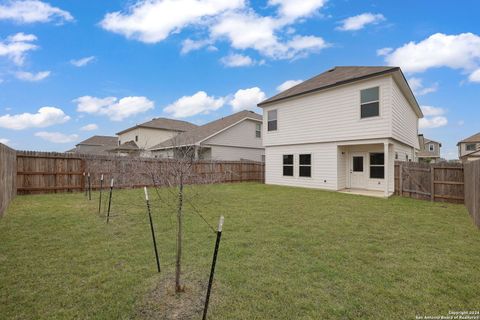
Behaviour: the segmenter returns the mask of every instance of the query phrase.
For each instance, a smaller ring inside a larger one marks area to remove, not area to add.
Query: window
[[[406,156],[406,161],[409,161],[409,157],[407,153]]]
[[[261,124],[257,123],[256,125],[256,129],[255,134],[256,138],[261,138]]]
[[[375,179],[384,179],[384,170],[385,172],[384,163],[384,153],[370,153],[370,178]]]
[[[277,110],[271,110],[267,112],[268,118],[268,131],[276,131],[277,129]]]
[[[429,144],[429,150],[430,152],[434,152],[435,151],[435,147],[434,144]]]
[[[118,140],[118,146],[122,145],[121,144],[121,140]]]
[[[361,90],[361,118],[367,118],[372,117],[379,116],[379,87],[372,88]]]
[[[466,144],[466,151],[472,151],[476,150],[476,144],[474,143],[472,144]]]
[[[364,171],[364,167],[363,163],[364,161],[364,157],[362,156],[354,156],[353,159],[353,172],[362,172]]]
[[[283,155],[283,176],[293,176],[293,155]]]
[[[395,159],[398,160],[399,158],[398,152],[396,152],[395,155]]]
[[[138,142],[138,135],[136,135],[135,138],[135,142]]]
[[[311,177],[311,154],[300,154],[299,157],[299,176],[302,177]]]

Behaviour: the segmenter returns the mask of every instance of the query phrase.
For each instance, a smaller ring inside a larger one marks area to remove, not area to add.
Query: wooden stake
[[[112,196],[113,190],[114,180],[112,177],[110,187],[109,200],[107,214],[107,219],[106,221],[108,224],[109,220],[110,213],[111,207]]]
[[[151,213],[150,205],[149,200],[147,187],[144,187],[145,198],[146,202],[150,225],[153,243],[156,260],[157,268],[158,272],[161,272],[160,265],[159,255],[158,254],[156,241],[153,223]]]

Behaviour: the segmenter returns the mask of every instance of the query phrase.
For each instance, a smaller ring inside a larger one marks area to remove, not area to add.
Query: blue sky
[[[122,129],[158,116],[174,117],[200,124],[244,108],[251,108],[262,99],[276,94],[279,86],[287,87],[297,80],[305,80],[336,65],[399,65],[404,71],[426,115],[421,131],[428,137],[443,142],[443,157],[456,158],[456,141],[480,131],[480,25],[478,21],[479,1],[414,1],[276,0],[254,1],[235,0],[65,1],[0,1],[0,140],[17,149],[63,151],[94,134],[113,135]]]

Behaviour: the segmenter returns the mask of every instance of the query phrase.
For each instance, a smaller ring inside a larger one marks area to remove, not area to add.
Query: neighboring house
[[[143,156],[148,157],[149,153],[139,148],[137,144],[133,141],[128,141],[112,148],[106,151],[110,154],[114,154],[118,156]]]
[[[263,161],[264,149],[262,146],[262,116],[250,111],[242,111],[208,123],[181,134],[171,139],[161,143],[149,149],[155,157],[164,158],[176,158],[178,149],[185,150],[194,150],[196,159],[215,160],[232,160],[230,161],[244,160]]]
[[[103,136],[95,135],[77,144],[75,148],[67,151],[67,153],[76,153],[89,154],[106,155],[108,154],[108,150],[116,146],[117,146],[117,137],[113,136]]]
[[[419,144],[420,148],[417,153],[417,157],[419,161],[424,162],[433,163],[437,163],[441,160],[440,155],[440,149],[443,145],[439,142],[425,138],[423,134],[418,135],[419,140]]]
[[[400,68],[396,67],[336,67],[261,102],[258,106],[264,109],[264,130],[263,141],[266,159],[266,184],[273,184],[338,190],[347,189],[361,189],[381,191],[385,197],[394,192],[394,160],[415,160],[415,151],[419,148],[418,133],[418,120],[423,114]]]
[[[138,153],[142,150],[146,150],[183,132],[191,130],[197,127],[197,126],[189,122],[165,118],[155,118],[150,121],[140,124],[124,130],[117,133],[118,139],[118,148],[112,152],[119,152],[128,150],[132,152],[133,143],[125,144],[131,141],[134,142],[138,149],[136,152]]]
[[[478,160],[480,160],[480,132],[467,138],[457,143],[457,145],[459,152],[459,159],[463,162]]]

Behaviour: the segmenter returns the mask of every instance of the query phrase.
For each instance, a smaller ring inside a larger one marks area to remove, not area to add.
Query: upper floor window
[[[294,163],[294,159],[292,154],[288,155],[283,155],[283,176],[293,176],[294,171],[293,168]]]
[[[471,144],[473,143],[469,144],[466,144],[466,151],[472,151],[476,150],[476,145],[475,143]]]
[[[434,152],[435,151],[435,147],[434,144],[429,144],[429,150],[430,152]]]
[[[370,88],[361,90],[361,118],[367,118],[372,117],[379,116],[379,87]]]
[[[135,142],[138,142],[138,135],[136,135],[135,138]]]
[[[269,110],[267,114],[268,127],[268,131],[276,131],[277,129],[277,110]]]
[[[121,140],[118,140],[118,146],[122,145],[121,144]]]
[[[299,176],[302,177],[311,177],[311,154],[300,154],[299,157]]]
[[[255,134],[256,138],[261,138],[261,124],[259,123],[257,123],[256,126]]]

